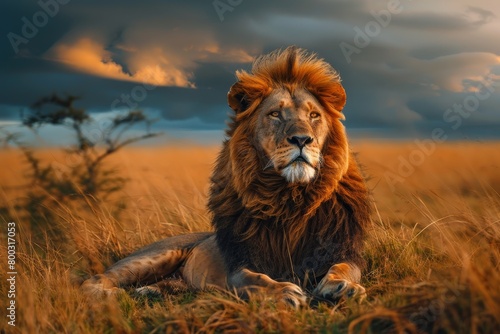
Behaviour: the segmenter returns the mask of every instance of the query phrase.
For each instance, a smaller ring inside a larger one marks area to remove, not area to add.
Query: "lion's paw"
[[[126,291],[116,286],[113,281],[112,281],[104,275],[100,274],[92,277],[84,282],[83,283],[80,288],[84,295],[93,297],[98,296],[103,296],[107,297],[110,296],[115,296]]]
[[[162,294],[161,290],[158,286],[150,285],[149,286],[145,286],[138,288],[135,289],[135,293],[142,296],[150,296],[152,295],[157,296],[161,296]]]
[[[306,305],[307,298],[305,294],[301,288],[297,285],[292,283],[282,282],[284,283],[278,283],[282,286],[279,289],[280,296],[279,300],[294,308],[298,308],[302,306]]]
[[[359,302],[366,298],[366,291],[364,287],[356,283],[351,282],[347,280],[341,279],[332,279],[320,283],[313,292],[314,296],[325,300],[335,302],[344,299],[351,299],[355,300]]]

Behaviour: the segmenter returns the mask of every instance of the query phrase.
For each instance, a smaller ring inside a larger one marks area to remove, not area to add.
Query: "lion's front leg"
[[[331,301],[338,301],[338,300],[351,298],[360,301],[366,297],[366,289],[359,284],[361,277],[360,269],[356,265],[349,263],[340,263],[332,266],[325,277],[320,282],[313,292],[314,296]]]
[[[247,297],[249,294],[263,290],[267,293],[275,294],[279,300],[287,303],[294,307],[298,307],[306,304],[306,296],[299,286],[290,282],[279,282],[274,280],[267,275],[261,273],[257,273],[247,269],[242,269],[236,271],[230,275],[229,274],[228,281],[230,287],[235,288],[240,296]]]

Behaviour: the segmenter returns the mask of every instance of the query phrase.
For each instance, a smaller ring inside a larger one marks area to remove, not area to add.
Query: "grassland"
[[[167,236],[210,229],[210,219],[205,207],[209,174],[218,149],[214,147],[166,147],[134,148],[118,153],[112,162],[129,181],[123,192],[104,201],[84,200],[55,200],[47,210],[50,214],[31,223],[32,214],[19,205],[29,188],[24,175],[28,167],[16,150],[0,150],[0,194],[1,248],[0,329],[8,333],[198,333],[231,332],[235,333],[370,332],[500,333],[500,164],[499,143],[454,143],[442,144],[425,153],[413,143],[362,142],[352,144],[365,171],[375,204],[373,223],[365,243],[366,266],[362,283],[367,289],[368,299],[360,305],[350,303],[293,310],[263,298],[244,303],[232,296],[210,291],[200,292],[178,291],[161,298],[136,296],[132,292],[113,299],[87,301],[77,288],[83,280],[143,245]],[[16,222],[17,255],[16,302],[16,327],[7,326],[7,300],[6,242],[7,222]],[[42,158],[62,166],[61,177],[69,163],[57,150],[38,151]]]

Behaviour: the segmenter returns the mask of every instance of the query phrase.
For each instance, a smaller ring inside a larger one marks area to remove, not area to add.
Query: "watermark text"
[[[7,275],[7,288],[8,286],[7,295],[8,305],[6,311],[7,311],[8,325],[12,326],[16,326],[16,279],[17,275],[16,266],[16,224],[13,222],[9,222],[7,225]]]

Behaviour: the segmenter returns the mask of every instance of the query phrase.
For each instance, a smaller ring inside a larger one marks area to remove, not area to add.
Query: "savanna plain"
[[[0,149],[0,260],[0,301],[0,332],[5,333],[344,333],[499,333],[500,326],[500,142],[452,142],[437,144],[425,152],[413,142],[352,141],[351,146],[363,168],[373,199],[373,222],[366,235],[364,253],[366,263],[361,281],[367,290],[367,298],[363,303],[343,302],[333,305],[321,304],[296,310],[264,296],[245,302],[228,293],[213,291],[189,291],[179,287],[162,296],[138,296],[132,288],[116,297],[88,299],[78,291],[81,282],[142,246],[164,237],[190,232],[212,230],[206,206],[210,173],[218,150],[218,146],[198,146],[190,144],[134,147],[121,150],[107,162],[116,167],[116,173],[128,180],[123,189],[105,198],[79,197],[73,200],[52,197],[42,211],[20,204],[32,187],[25,175],[30,168],[17,149]],[[10,221],[16,225],[16,327],[8,325],[7,227]],[[64,177],[71,162],[58,149],[43,149],[36,152],[41,160],[56,163],[60,168],[59,177]],[[44,196],[53,196],[45,190]]]

